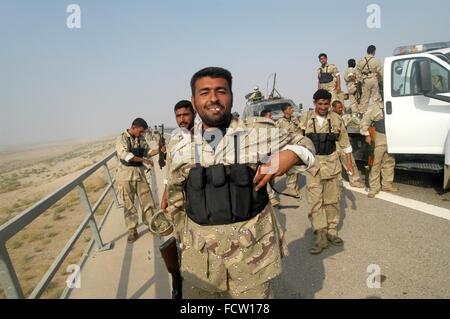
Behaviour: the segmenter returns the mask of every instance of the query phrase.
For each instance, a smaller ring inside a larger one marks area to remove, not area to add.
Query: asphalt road
[[[400,203],[394,203],[377,198],[369,200],[366,195],[346,189],[343,190],[340,206],[341,212],[340,234],[345,243],[343,247],[330,247],[320,254],[313,256],[308,253],[308,248],[313,244],[314,238],[307,215],[309,210],[305,194],[305,179],[302,175],[298,182],[302,187],[303,199],[297,200],[289,197],[281,196],[281,207],[277,214],[285,230],[290,255],[283,260],[283,273],[274,283],[275,298],[450,298],[450,221],[445,219],[406,207]],[[401,189],[399,196],[412,199],[448,209],[450,208],[450,193],[441,191],[439,178],[425,174],[398,172],[394,183]],[[277,181],[278,188],[282,190],[286,179],[282,178]],[[381,278],[381,283],[378,288],[373,278]]]

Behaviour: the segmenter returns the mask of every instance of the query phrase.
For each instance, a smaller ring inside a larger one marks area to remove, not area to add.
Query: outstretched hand
[[[285,150],[273,155],[267,164],[263,164],[258,167],[258,170],[253,182],[256,186],[255,187],[255,191],[257,191],[265,185],[272,179],[276,177],[284,175],[288,170],[299,162],[299,157],[293,152],[289,150]]]

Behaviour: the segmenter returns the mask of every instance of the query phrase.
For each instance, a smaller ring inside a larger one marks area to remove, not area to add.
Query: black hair
[[[290,107],[292,106],[288,104],[284,104],[283,106],[282,104],[281,110],[284,112],[286,110]]]
[[[136,118],[132,123],[132,126],[138,127],[146,129],[148,129],[148,125],[146,121],[144,119],[140,118]]]
[[[355,59],[351,58],[353,59],[349,59],[348,62],[348,67],[350,67],[354,68],[356,66],[356,62]]]
[[[194,112],[194,110],[191,101],[185,100],[180,100],[174,107],[174,112],[182,108],[188,108],[193,114]]]
[[[334,100],[332,103],[332,108],[334,108],[338,105],[336,104],[340,104],[343,105],[341,101],[339,100]]]
[[[313,100],[316,101],[322,99],[327,99],[331,101],[332,95],[328,91],[323,89],[320,89],[316,91],[313,96]]]
[[[265,109],[261,111],[260,115],[261,117],[265,117],[268,113],[271,113],[271,110],[267,109]]]
[[[232,77],[231,73],[227,70],[223,68],[217,67],[207,67],[205,68],[200,70],[195,73],[192,77],[190,82],[191,90],[193,97],[195,94],[195,85],[198,79],[205,77],[220,78],[221,78],[225,79],[228,83],[230,93],[232,93]]]
[[[367,49],[367,53],[370,54],[374,54],[376,50],[376,47],[374,45],[370,45]]]
[[[320,53],[318,57],[320,59],[322,57],[323,57],[327,58],[327,54],[323,53]]]

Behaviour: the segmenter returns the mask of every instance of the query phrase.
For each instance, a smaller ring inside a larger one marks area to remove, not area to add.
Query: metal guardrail
[[[107,215],[114,202],[119,207],[117,195],[114,186],[114,181],[111,176],[107,163],[114,157],[118,157],[115,151],[99,162],[94,164],[80,175],[50,195],[46,197],[19,215],[10,220],[0,227],[0,284],[8,298],[14,299],[25,298],[22,289],[6,247],[6,242],[40,216],[53,205],[74,189],[77,187],[80,193],[80,198],[85,210],[86,216],[38,284],[30,295],[29,299],[39,298],[44,292],[76,242],[86,227],[89,226],[92,232],[94,242],[99,250],[106,250],[111,249],[111,243],[104,244],[101,238],[97,224],[94,217],[95,213],[109,192],[111,191],[113,199],[109,205],[106,213]],[[95,204],[91,207],[84,184],[84,181],[102,167],[105,169],[105,175],[108,185]]]

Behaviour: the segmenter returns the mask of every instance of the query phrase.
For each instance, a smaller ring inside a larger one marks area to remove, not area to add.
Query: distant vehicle
[[[450,188],[450,42],[441,42],[399,47],[395,49],[393,56],[386,58],[384,62],[384,84],[383,88],[384,96],[385,121],[388,149],[391,154],[395,154],[396,160],[396,168],[406,170],[438,173],[444,175],[443,186],[444,190]],[[363,141],[359,132],[355,132],[349,128],[353,146],[355,150],[355,158],[362,159]]]
[[[255,100],[248,100],[244,109],[242,118],[245,118],[259,116],[264,109],[271,110],[274,122],[283,116],[282,109],[283,106],[292,106],[294,110],[293,116],[299,117],[302,110],[302,104],[297,105],[290,99],[281,97],[281,94],[277,91],[275,87],[276,81],[276,72],[275,74],[272,91],[267,99],[263,96],[262,96]],[[250,94],[246,95],[250,97]]]
[[[275,121],[282,117],[283,115],[281,108],[286,105],[294,107],[294,116],[299,117],[302,109],[302,105],[296,105],[291,99],[279,98],[274,98],[272,99],[264,99],[260,101],[254,103],[250,103],[245,106],[243,114],[243,118],[251,117],[255,116],[259,116],[264,109],[268,109],[272,112],[273,120]]]

